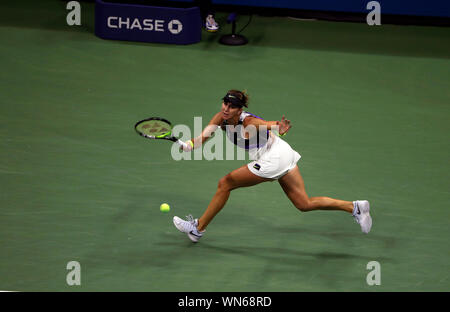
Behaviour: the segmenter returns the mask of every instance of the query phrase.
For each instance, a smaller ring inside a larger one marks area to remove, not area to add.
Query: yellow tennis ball
[[[168,212],[170,211],[170,207],[167,203],[163,203],[162,205],[161,203],[160,210],[162,212]]]

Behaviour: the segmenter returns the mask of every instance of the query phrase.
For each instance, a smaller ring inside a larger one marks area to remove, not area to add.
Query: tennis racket
[[[138,134],[146,138],[151,139],[160,139],[172,141],[177,143],[181,146],[185,148],[188,144],[171,135],[172,133],[172,127],[171,123],[167,120],[163,118],[157,117],[152,117],[140,121],[135,124],[135,129]]]

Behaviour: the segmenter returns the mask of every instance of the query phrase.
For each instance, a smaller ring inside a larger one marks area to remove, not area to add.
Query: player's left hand
[[[290,121],[290,120],[285,119],[285,117],[283,114],[281,121],[279,121],[279,134],[282,135],[286,134],[289,130],[291,128]]]

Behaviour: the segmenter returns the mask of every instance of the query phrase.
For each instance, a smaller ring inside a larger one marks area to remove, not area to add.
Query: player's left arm
[[[260,127],[264,127],[268,130],[278,130],[279,134],[283,135],[287,133],[291,127],[290,120],[285,119],[285,116],[283,115],[281,120],[279,121],[268,121],[264,120],[254,117],[247,117],[244,121],[244,127],[247,127],[249,125],[253,125],[259,130]]]

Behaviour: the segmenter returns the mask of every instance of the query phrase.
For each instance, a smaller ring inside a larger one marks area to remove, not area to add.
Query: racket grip
[[[192,150],[193,148],[193,144],[191,140],[187,141],[189,142],[184,142],[178,139],[177,142],[180,146],[181,148],[182,146],[183,151],[188,152]]]
[[[178,139],[176,142],[184,149],[186,149],[188,146],[188,144]]]

